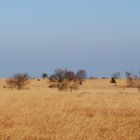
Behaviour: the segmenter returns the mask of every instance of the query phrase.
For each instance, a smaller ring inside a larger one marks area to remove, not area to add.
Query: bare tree
[[[49,78],[51,85],[48,87],[57,87],[59,91],[63,90],[67,88],[66,79],[65,74],[66,76],[66,70],[60,69],[56,69],[53,75],[52,74]]]
[[[82,85],[83,81],[83,80],[87,78],[87,75],[86,70],[79,70],[76,74],[78,81],[79,79],[79,84]]]
[[[127,82],[127,86],[130,87],[135,87],[136,83],[136,79],[134,75],[135,74],[133,74],[130,72],[126,72],[125,75],[126,73]]]
[[[10,78],[6,80],[6,84],[10,87],[8,88],[15,88],[20,89],[24,88],[27,83],[29,79],[29,78],[28,74],[15,74],[13,78]]]
[[[75,73],[69,70],[69,71],[65,69],[66,70],[60,69],[56,69],[54,73],[54,74],[49,77],[49,83],[50,83],[49,87],[54,88],[58,88],[59,91],[66,90],[70,89],[72,91],[73,89],[77,89],[78,87],[78,81],[77,77]]]
[[[137,74],[133,74],[130,72],[126,72],[127,84],[128,87],[133,87],[138,88],[139,91],[140,89],[140,76],[136,75]]]
[[[78,85],[79,85],[77,77],[75,73],[71,71],[67,71],[66,74],[66,78],[68,85],[68,87],[72,93],[73,90],[77,90],[78,89]]]
[[[71,71],[67,71],[65,75],[65,76],[68,81],[72,81],[77,79],[76,74],[75,73]]]

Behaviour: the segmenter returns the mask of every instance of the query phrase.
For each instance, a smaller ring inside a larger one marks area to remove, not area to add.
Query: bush
[[[139,89],[140,91],[140,76],[135,75],[137,74],[133,74],[130,72],[126,72],[127,83],[127,87],[134,87]]]
[[[64,69],[66,70],[60,69],[56,69],[58,70],[55,70],[54,74],[49,77],[49,83],[50,83],[49,87],[52,88],[56,88],[60,91],[64,90],[68,90],[69,89],[70,91],[78,89],[79,80],[80,79],[76,77],[78,76],[72,71],[68,70]]]
[[[10,78],[6,80],[6,84],[9,88],[13,89],[16,88],[16,79],[12,78]]]
[[[24,88],[27,83],[27,82],[29,79],[29,78],[28,74],[16,74],[16,76],[15,74],[13,78],[10,78],[6,80],[6,85],[7,83],[8,87],[13,89],[14,88],[20,89]]]
[[[115,84],[116,83],[117,83],[115,78],[111,78],[111,81],[110,82]]]
[[[138,79],[134,76],[135,75],[130,72],[126,72],[125,75],[126,73],[127,82],[127,86],[130,87],[135,87],[136,85],[136,80]]]
[[[48,77],[48,74],[47,73],[43,73],[41,77],[44,79]]]
[[[55,70],[54,74],[49,77],[50,83],[51,85],[48,86],[52,88],[53,87],[57,87],[59,91],[64,90],[66,87],[67,89],[66,76],[65,78],[66,70],[58,69],[56,70]]]
[[[77,80],[79,80],[79,84],[82,85],[83,81],[83,80],[87,78],[87,74],[85,70],[79,70],[76,74]]]
[[[120,76],[120,72],[116,72],[112,74],[111,81],[110,82],[114,84],[117,83],[116,78],[117,80]]]

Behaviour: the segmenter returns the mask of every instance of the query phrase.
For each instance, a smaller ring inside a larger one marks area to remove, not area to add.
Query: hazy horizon
[[[40,76],[44,72],[53,73],[54,69],[59,68],[67,68],[75,71],[79,69],[86,69],[89,75],[104,77],[108,77],[114,72],[118,71],[123,73],[126,71],[138,72],[140,69],[139,63],[140,57],[139,53],[140,49],[140,1],[136,0],[123,0],[114,1],[108,0],[104,1],[90,0],[85,1],[83,0],[76,0],[66,1],[62,0],[58,1],[49,1],[51,0],[41,1],[34,0],[26,1],[28,0],[20,1],[15,0],[11,1],[2,1],[0,4],[0,77],[7,77],[13,74],[26,72],[33,76]]]

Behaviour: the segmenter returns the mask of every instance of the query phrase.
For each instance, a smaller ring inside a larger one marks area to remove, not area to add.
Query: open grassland
[[[47,80],[40,80],[42,81],[32,80],[26,89],[20,90],[12,90],[5,88],[5,79],[1,79],[0,82],[0,140],[140,140],[140,93],[137,89],[133,88],[126,88],[126,80],[118,80],[117,86],[112,85],[114,84],[109,83],[110,79],[103,79],[87,80],[77,91],[69,92],[59,92],[55,89],[49,89]]]

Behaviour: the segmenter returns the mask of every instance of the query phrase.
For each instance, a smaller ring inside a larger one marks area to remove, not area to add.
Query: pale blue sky
[[[140,71],[140,0],[65,0],[25,0],[21,1],[17,0],[6,0],[4,1],[0,1],[0,76],[3,77],[11,75],[18,72],[27,72],[34,76],[38,76],[43,72],[52,73],[55,68],[66,68],[74,70],[82,69],[86,69],[89,75],[100,76],[110,76],[112,72],[121,71],[119,72],[132,71]]]

